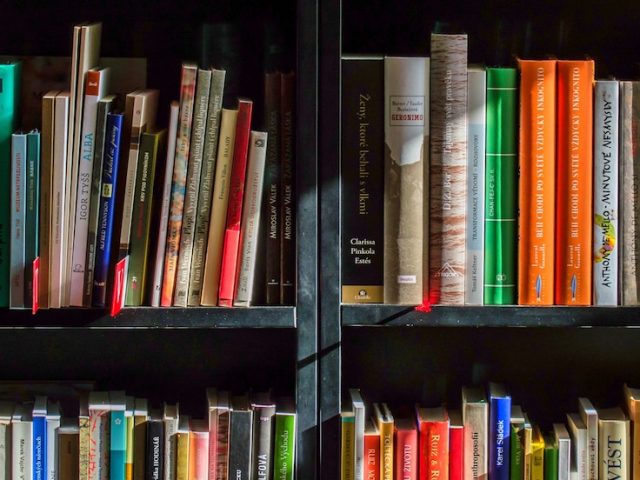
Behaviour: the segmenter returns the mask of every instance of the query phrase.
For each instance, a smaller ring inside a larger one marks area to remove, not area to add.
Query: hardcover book
[[[236,480],[249,480],[251,475],[252,446],[253,416],[246,397],[235,397],[232,402],[232,409],[230,414],[229,437],[229,455],[228,466],[229,478]]]
[[[189,480],[208,480],[209,476],[208,466],[209,467],[208,455],[209,445],[209,434],[207,422],[200,420],[191,420],[189,435]]]
[[[355,416],[353,411],[348,407],[341,411],[341,480],[355,480]]]
[[[273,438],[275,419],[276,405],[270,399],[268,394],[259,394],[251,401],[251,408],[253,411],[253,445],[252,474],[251,478],[255,480],[269,480],[272,472],[273,464],[272,460],[274,451],[273,448]]]
[[[129,411],[131,415],[127,417],[128,424],[126,449],[128,462],[125,462],[125,467],[129,467],[128,472],[132,471],[133,475],[133,480],[137,480],[144,477],[146,472],[146,467],[147,427],[147,423],[149,419],[149,414],[148,401],[143,398],[138,398],[126,396],[127,406],[125,410],[125,417]],[[130,461],[131,465],[127,465]]]
[[[33,447],[32,454],[32,480],[48,480],[48,468],[47,443],[48,441],[46,420],[47,412],[47,398],[44,396],[36,396],[32,411],[33,427],[33,432],[32,443]],[[55,441],[54,436],[49,441]]]
[[[567,423],[571,439],[571,476],[575,475],[578,480],[587,480],[587,445],[588,441],[587,434],[587,427],[577,413],[567,414]]]
[[[384,279],[384,302],[388,304],[421,304],[424,299],[426,206],[425,191],[426,165],[428,161],[428,155],[424,145],[428,145],[429,127],[429,58],[385,57],[385,75],[384,79],[385,101],[384,233],[383,245]]]
[[[163,473],[161,477],[164,480],[171,480],[175,478],[175,447],[174,436],[178,428],[178,412],[179,408],[178,405],[170,405],[165,403],[163,411],[164,439],[162,450],[163,453],[164,463]]]
[[[418,480],[418,434],[414,420],[409,418],[397,419],[394,426],[395,430],[394,434],[395,440],[395,456],[394,460],[395,466],[394,471],[396,480]]]
[[[559,449],[554,437],[551,434],[545,437],[544,466],[544,480],[559,480]]]
[[[631,444],[629,420],[620,408],[614,408],[598,410],[598,436],[601,440],[599,443],[599,478],[604,479],[612,479],[616,478],[630,480],[631,467],[630,444]]]
[[[364,441],[365,419],[365,404],[360,392],[358,389],[350,389],[349,394],[351,402],[351,410],[354,416],[354,456],[354,476],[355,480],[364,480]],[[415,462],[416,451],[414,449],[413,462]]]
[[[638,480],[640,477],[640,390],[636,388],[632,388],[625,384],[623,390],[627,408],[627,412],[631,425],[631,444],[632,449],[630,458],[631,472],[634,480]]]
[[[294,72],[282,73],[281,82],[281,135],[280,139],[281,155],[281,227],[280,238],[281,242],[280,295],[280,305],[295,305],[296,251],[296,213],[295,190],[295,118],[296,78]]]
[[[503,385],[490,383],[489,388],[490,415],[489,424],[489,480],[509,480],[510,440],[510,432],[509,425],[511,413],[511,398],[506,392]]]
[[[110,446],[110,412],[111,408],[108,391],[93,391],[89,393],[89,429],[90,433],[88,473],[89,480],[108,480],[110,468],[109,456]]]
[[[11,429],[12,439],[11,451],[12,457],[12,479],[24,480],[32,478],[33,468],[33,422],[31,412],[26,405],[17,405],[13,413]]]
[[[125,418],[126,399],[124,391],[111,391],[109,395],[110,408],[111,412],[110,417],[110,433],[109,437],[110,441],[109,458],[109,476],[110,480],[125,480],[126,476],[126,458],[127,436]]]
[[[60,427],[57,432],[57,440],[53,443],[57,444],[57,458],[56,465],[58,472],[58,476],[53,478],[58,478],[81,479],[79,468],[79,429],[77,419],[66,418],[62,418]]]
[[[384,223],[377,218],[384,209],[384,145],[383,141],[384,123],[384,57],[346,57],[342,56],[341,153],[341,207],[342,303],[382,303],[384,299],[383,243]]]
[[[27,134],[26,179],[26,194],[25,201],[26,205],[25,226],[25,254],[24,277],[24,301],[25,307],[32,308],[33,304],[34,283],[33,272],[33,262],[39,255],[39,245],[38,241],[39,237],[40,178],[41,158],[40,139],[41,135],[39,131],[33,130]]]
[[[553,426],[555,441],[558,447],[558,480],[569,480],[571,475],[571,440],[569,434],[565,425],[561,423],[554,423]]]
[[[394,450],[394,418],[388,407],[385,403],[380,404],[374,403],[373,408],[374,421],[377,422],[377,426],[380,433],[380,480],[393,480],[394,470],[393,472]]]
[[[163,476],[165,460],[164,451],[164,428],[163,419],[159,416],[153,415],[146,423],[146,453],[145,472],[146,480],[160,480]]]
[[[21,133],[13,133],[11,143],[11,187],[10,201],[11,211],[10,220],[11,224],[10,233],[11,246],[10,291],[10,308],[25,308],[24,298],[25,288],[24,282],[25,262],[25,224],[26,202],[26,180],[27,134]]]
[[[449,478],[449,428],[450,422],[448,413],[444,407],[436,408],[416,408],[417,421],[419,433],[420,454],[419,463],[420,480],[426,480],[438,478]]]
[[[11,450],[12,440],[11,422],[14,409],[14,403],[10,401],[0,401],[0,478],[3,480],[10,480],[12,477],[12,454]]]
[[[483,389],[479,387],[472,388],[466,387],[462,387],[462,411],[464,427],[464,480],[487,480],[488,476],[488,439],[489,407],[486,396]]]
[[[525,422],[524,413],[519,405],[513,405],[511,411],[511,416],[509,424],[510,434],[510,461],[509,476],[510,480],[526,480],[524,476],[524,466],[525,462],[524,455],[524,444],[522,440],[524,439],[524,426]]]
[[[59,468],[57,461],[59,446],[57,442],[58,437],[61,426],[61,413],[59,404],[49,402],[47,406],[46,415],[46,477],[42,477],[48,480],[54,480],[59,477]],[[78,458],[76,455],[76,465]],[[77,422],[75,426],[77,427]]]
[[[465,274],[465,254],[467,179],[466,165],[467,141],[466,121],[467,115],[467,35],[453,35],[431,34],[431,138],[430,186],[429,299],[432,304],[464,304]]]
[[[544,480],[544,463],[545,443],[544,438],[538,426],[533,427],[532,444],[531,476],[531,480]]]
[[[285,399],[277,403],[277,409],[275,419],[274,448],[274,459],[273,480],[294,480],[295,466],[294,461],[296,457],[296,436],[297,426],[295,408],[291,399]]]
[[[587,476],[588,480],[597,480],[599,468],[598,461],[599,450],[598,439],[598,413],[588,398],[580,397],[578,401],[580,416],[587,429]]]
[[[449,480],[464,480],[464,426],[460,410],[453,410],[449,412],[450,419],[449,432]]]
[[[376,424],[370,418],[366,420],[365,427],[364,443],[365,459],[364,466],[365,464],[364,478],[367,480],[380,480],[380,433]]]

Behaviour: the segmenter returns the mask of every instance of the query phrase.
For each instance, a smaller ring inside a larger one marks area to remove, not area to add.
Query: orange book
[[[555,303],[561,305],[590,305],[592,292],[592,242],[593,228],[592,221],[593,199],[593,105],[594,63],[591,59],[580,61],[557,61],[557,143],[556,250]]]
[[[519,60],[520,75],[520,140],[519,153],[520,161],[519,202],[520,216],[519,220],[518,271],[518,304],[523,305],[554,305],[554,251],[556,155],[556,60]]]
[[[208,426],[206,422],[199,420],[192,420],[190,425],[191,429],[189,432],[189,461],[188,476],[189,480],[208,480],[209,474],[208,475],[209,435]]]

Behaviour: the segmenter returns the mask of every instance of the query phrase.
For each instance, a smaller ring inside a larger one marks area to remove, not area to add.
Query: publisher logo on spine
[[[424,126],[425,115],[424,96],[389,96],[389,122],[391,126]]]
[[[457,272],[448,262],[445,262],[441,269],[435,274],[436,277],[449,278],[453,278],[461,276],[461,273]]]

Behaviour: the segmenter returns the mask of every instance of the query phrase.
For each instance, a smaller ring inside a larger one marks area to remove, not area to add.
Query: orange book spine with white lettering
[[[556,250],[555,303],[561,305],[590,305],[592,301],[592,242],[593,228],[592,221],[593,197],[593,107],[594,63],[591,59],[580,61],[557,61],[557,143]]]
[[[519,227],[518,300],[519,305],[554,305],[554,248],[555,234],[556,126],[556,60],[519,60],[520,75],[520,151],[519,207],[520,211]]]

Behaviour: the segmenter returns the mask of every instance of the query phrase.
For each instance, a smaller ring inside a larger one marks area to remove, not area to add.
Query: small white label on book
[[[389,121],[391,126],[424,126],[425,113],[424,96],[389,96]]]
[[[417,283],[416,276],[414,275],[399,275],[397,278],[398,284],[415,284]]]

